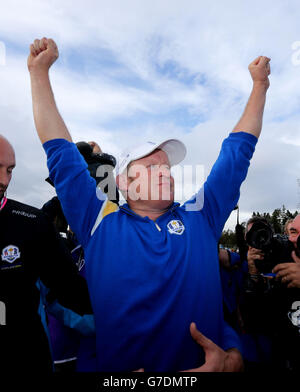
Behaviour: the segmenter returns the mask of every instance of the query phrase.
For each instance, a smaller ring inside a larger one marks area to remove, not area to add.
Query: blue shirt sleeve
[[[253,153],[257,142],[257,138],[251,134],[243,132],[231,133],[223,142],[220,154],[211,171],[204,185],[204,212],[215,231],[216,238],[220,237],[225,223],[234,208],[239,200],[241,183],[245,180]]]
[[[224,225],[230,214],[236,205],[240,195],[240,186],[246,177],[249,165],[258,139],[254,135],[244,132],[236,132],[232,133],[223,141],[220,153],[204,185],[196,195],[185,204],[187,210],[194,211],[201,211],[206,217],[214,233],[217,240],[220,238]]]
[[[237,349],[242,353],[242,347],[240,338],[237,332],[225,321],[224,320],[223,336],[222,349],[225,351],[232,348],[236,348]]]
[[[104,201],[97,198],[96,191],[96,182],[90,175],[87,169],[87,165],[77,148],[75,144],[63,139],[55,139],[45,142],[43,146],[47,155],[47,163],[50,177],[53,182],[65,216],[71,229],[76,235],[81,245],[85,246],[89,240],[91,231]]]

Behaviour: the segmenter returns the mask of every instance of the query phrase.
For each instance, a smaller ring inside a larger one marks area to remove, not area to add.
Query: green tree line
[[[261,213],[259,212],[253,212],[252,217],[263,217],[271,224],[273,228],[275,233],[280,234],[284,234],[284,227],[287,220],[295,218],[299,213],[298,211],[293,212],[293,213],[286,209],[284,205],[280,208],[275,209],[272,213],[266,212]],[[220,240],[220,244],[227,248],[236,249],[237,247],[236,236],[235,231],[231,230],[232,229],[228,229],[223,231]],[[242,222],[241,224],[245,230],[246,222]]]

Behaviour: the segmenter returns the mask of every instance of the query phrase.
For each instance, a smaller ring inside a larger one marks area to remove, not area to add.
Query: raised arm
[[[238,201],[240,194],[240,186],[246,177],[248,169],[262,126],[262,120],[267,90],[269,86],[269,81],[268,76],[270,73],[269,58],[260,56],[249,65],[249,69],[253,82],[253,89],[246,107],[241,118],[230,134],[223,142],[219,156],[212,169],[203,187],[196,196],[187,202],[186,205],[189,211],[197,210],[206,216],[215,234],[217,241],[220,237],[225,223]]]
[[[49,78],[49,69],[58,57],[58,51],[55,42],[51,39],[42,38],[44,39],[34,41],[34,44],[30,45],[30,53],[28,59],[28,67],[31,78],[34,118],[37,132],[45,150],[47,157],[47,164],[49,171],[49,176],[53,182],[65,216],[68,223],[76,235],[81,245],[86,246],[91,237],[92,229],[99,214],[103,207],[105,198],[98,199],[96,192],[96,181],[90,176],[86,163],[72,139],[64,122],[57,109]]]
[[[30,52],[27,63],[30,74],[31,80],[32,95],[34,119],[38,135],[42,143],[54,139],[60,138],[72,141],[71,136],[57,108],[52,90],[49,77],[49,70],[51,66],[57,59],[59,55],[57,47],[55,43],[52,39],[42,38],[41,40],[37,39],[30,46]]]
[[[241,118],[235,127],[234,126],[233,132],[239,132],[241,131],[252,134],[258,138],[261,132],[262,126],[262,122],[264,107],[265,105],[266,93],[269,86],[269,81],[268,76],[270,73],[270,66],[269,64],[270,58],[263,56],[259,56],[249,65],[249,69],[253,82],[253,88],[247,104],[243,114]]]

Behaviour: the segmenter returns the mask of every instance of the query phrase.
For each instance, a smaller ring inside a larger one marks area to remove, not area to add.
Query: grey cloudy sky
[[[140,0],[90,1],[21,1],[0,2],[0,132],[11,141],[16,150],[17,164],[8,196],[39,207],[55,193],[44,180],[47,176],[45,156],[34,130],[29,79],[26,63],[29,45],[35,38],[50,37],[56,40],[61,56],[51,71],[51,78],[58,106],[75,140],[96,140],[105,151],[118,155],[124,146],[142,140],[177,137],[187,145],[188,154],[183,164],[204,165],[206,176],[218,154],[222,142],[239,119],[251,90],[251,81],[247,66],[258,54],[271,57],[271,85],[268,93],[262,135],[251,163],[248,176],[241,189],[240,207],[242,220],[248,219],[253,211],[271,211],[283,204],[292,211],[300,208],[299,179],[300,117],[300,32],[299,28],[300,8],[297,1],[210,1],[178,0],[152,1]],[[234,212],[225,226],[233,228],[237,216]]]

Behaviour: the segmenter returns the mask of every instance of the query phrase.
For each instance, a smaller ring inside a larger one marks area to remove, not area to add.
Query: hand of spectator
[[[203,349],[205,353],[205,364],[197,368],[184,371],[187,372],[238,372],[243,370],[243,361],[242,357],[240,353],[237,349],[230,349],[225,351],[218,346],[212,341],[203,335],[197,328],[195,323],[191,323],[190,328],[190,332],[193,338]]]
[[[287,284],[288,289],[289,288],[300,288],[300,258],[296,256],[296,254],[294,250],[292,253],[292,257],[295,262],[296,263],[285,263],[279,264],[274,268],[272,272],[277,274],[276,275],[276,279],[277,279],[281,278],[281,282]]]
[[[102,151],[100,147],[96,142],[92,141],[88,142],[88,145],[89,143],[89,146],[90,144],[93,149],[93,153],[102,153]]]
[[[30,53],[28,57],[27,63],[29,71],[35,70],[39,70],[48,71],[51,66],[57,59],[59,55],[58,50],[56,44],[52,39],[42,38],[41,40],[35,39],[33,44],[30,45]]]
[[[226,269],[229,270],[230,270],[231,267],[230,262],[230,257],[228,251],[225,249],[219,249],[219,262],[221,267]]]
[[[263,56],[259,56],[251,63],[250,64],[248,68],[254,83],[259,83],[264,84],[266,88],[268,88],[270,83],[269,84],[269,80],[268,76],[271,74],[270,67],[270,58]]]
[[[260,250],[249,246],[247,257],[248,265],[248,269],[250,274],[257,274],[258,272],[257,268],[255,264],[255,260],[263,260],[264,258],[264,253]]]

